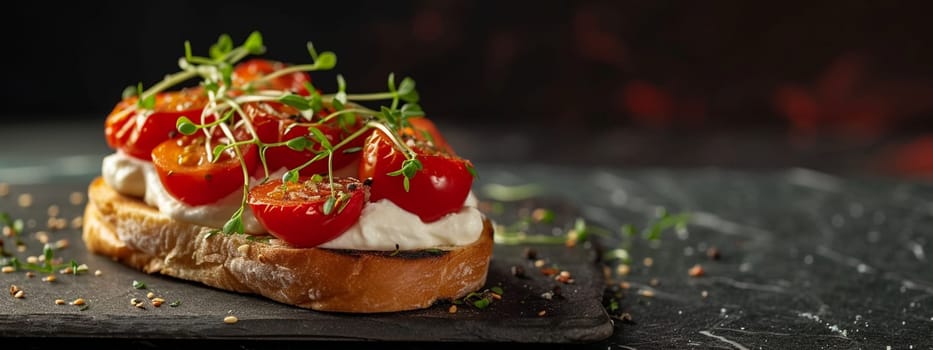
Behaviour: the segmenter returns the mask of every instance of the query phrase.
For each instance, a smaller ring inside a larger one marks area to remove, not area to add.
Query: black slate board
[[[58,204],[61,216],[69,221],[83,213],[83,205],[70,205],[68,198],[72,192],[84,193],[86,186],[82,184],[48,184],[11,187],[7,196],[0,198],[0,210],[27,221],[24,237],[28,250],[14,255],[24,261],[27,255],[41,255],[42,245],[35,238],[34,232],[47,231],[52,241],[68,239],[70,246],[57,252],[55,256],[89,265],[89,273],[78,275],[56,274],[57,280],[51,283],[42,281],[42,274],[29,278],[22,272],[0,274],[0,283],[6,288],[13,284],[25,291],[25,298],[18,299],[8,295],[0,296],[0,337],[35,338],[188,339],[247,340],[340,340],[363,341],[560,343],[588,343],[608,338],[614,329],[601,303],[604,283],[601,270],[597,269],[593,250],[580,247],[571,250],[561,246],[536,246],[539,258],[573,272],[574,284],[563,284],[541,274],[523,254],[525,247],[496,245],[486,287],[499,286],[504,290],[503,298],[482,310],[462,304],[454,315],[448,312],[449,304],[443,303],[428,309],[398,313],[361,315],[317,312],[281,304],[260,297],[217,290],[194,283],[157,275],[148,275],[86,251],[77,228],[53,231],[46,229],[48,205]],[[147,303],[146,309],[135,308],[130,299],[146,300],[147,291],[165,299],[167,303],[157,308]],[[34,199],[31,208],[17,206],[17,196],[29,192]],[[70,302],[77,298],[85,298],[87,307],[54,304],[56,298]],[[552,290],[561,284],[560,295],[550,300],[542,299],[541,294]],[[524,266],[528,278],[512,276],[511,266]],[[240,322],[226,325],[223,320],[228,315],[235,315]],[[147,289],[134,289],[133,281],[145,282]],[[6,238],[8,252],[15,252],[12,238]],[[176,308],[167,305],[176,301],[181,302]],[[516,212],[510,208],[503,213]]]

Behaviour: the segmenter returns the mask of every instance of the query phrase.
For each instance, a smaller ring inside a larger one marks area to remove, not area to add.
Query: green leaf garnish
[[[248,37],[243,45],[249,54],[257,55],[261,54],[265,52],[265,48],[263,45],[263,39],[261,35],[258,31],[253,31]]]
[[[181,134],[186,135],[191,135],[197,132],[198,128],[190,119],[182,115],[176,122],[176,128]]]
[[[306,99],[298,95],[292,94],[288,94],[280,97],[278,101],[302,111],[310,110],[312,108],[310,102]]]
[[[219,37],[217,42],[210,47],[209,52],[211,58],[215,60],[219,60],[223,58],[228,53],[233,49],[233,42],[231,37],[227,34],[223,34],[219,36]]]
[[[283,186],[284,184],[285,183],[297,183],[299,179],[299,172],[296,170],[292,170],[285,172],[282,177]]]
[[[132,287],[135,289],[146,289],[147,287],[145,282],[134,280],[132,283]]]
[[[329,215],[333,210],[336,203],[336,197],[332,195],[331,195],[324,204],[323,207],[323,211],[324,215]]]
[[[318,56],[315,60],[315,64],[318,69],[325,70],[329,70],[335,67],[337,62],[337,57],[335,53],[327,51],[325,51]]]
[[[244,225],[242,219],[242,212],[238,212],[232,217],[224,224],[222,232],[226,234],[243,233],[245,232]]]

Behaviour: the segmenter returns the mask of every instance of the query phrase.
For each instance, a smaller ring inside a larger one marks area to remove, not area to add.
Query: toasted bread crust
[[[299,249],[290,247],[277,240],[265,242],[246,239],[243,235],[208,234],[212,228],[172,220],[138,199],[121,195],[97,177],[89,186],[89,198],[84,217],[83,238],[89,250],[149,273],[158,273],[234,292],[258,294],[282,303],[315,310],[357,313],[390,312],[425,308],[440,300],[459,298],[482,287],[485,283],[493,246],[493,227],[487,218],[484,223],[484,229],[478,240],[470,245],[447,250],[415,253],[411,252],[398,253],[324,249],[320,248]]]

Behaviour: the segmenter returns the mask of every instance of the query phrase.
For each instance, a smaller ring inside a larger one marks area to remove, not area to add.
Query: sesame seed
[[[65,268],[60,270],[59,272],[62,274],[72,274],[73,272],[73,271],[72,267],[67,267]]]
[[[158,297],[154,298],[152,300],[153,303],[159,302],[157,303],[163,303],[166,301],[162,298]]]
[[[57,278],[55,275],[48,275],[42,279],[42,281],[47,282],[54,282],[58,279]]]
[[[244,244],[237,247],[238,252],[242,254],[246,254],[249,250],[249,246],[248,244]]]
[[[226,316],[223,320],[223,322],[229,324],[233,324],[238,322],[238,318],[236,316],[232,316]]]
[[[97,270],[94,272],[95,276],[101,276],[103,274],[101,270]]]
[[[24,244],[20,244],[22,245],[17,245],[17,251],[21,253],[25,252],[27,250],[27,246]]]
[[[544,266],[545,265],[545,261],[540,259],[534,262],[534,266],[540,268]]]
[[[705,272],[702,266],[698,264],[697,264],[690,268],[688,272],[689,276],[694,277],[698,277],[702,276],[706,273]]]
[[[35,277],[35,273],[31,271],[27,271],[25,274],[25,275],[27,278],[31,278]]]
[[[155,299],[153,300],[152,301],[152,305],[155,307],[160,307],[163,303],[164,302]]]
[[[638,294],[645,297],[653,297],[655,296],[655,292],[652,290],[647,290],[641,289],[643,290],[639,290]]]
[[[79,205],[83,203],[84,199],[84,194],[80,192],[72,192],[69,197],[69,202],[73,205]]]
[[[78,306],[85,305],[86,302],[85,301],[83,298],[77,298],[70,304]]]
[[[705,297],[706,299],[709,295],[708,291],[704,290],[701,293],[701,297],[705,299]]]
[[[11,285],[9,291],[11,296],[15,294],[22,289],[15,285]]]
[[[655,287],[656,287],[660,285],[660,280],[657,278],[653,278],[649,280],[649,285]]]
[[[135,304],[135,307],[141,309],[146,309],[145,304],[142,302],[138,302],[140,303]]]
[[[5,266],[2,268],[2,272],[5,273],[11,273],[15,271],[15,268],[11,266]]]
[[[84,272],[88,271],[89,268],[88,267],[86,264],[81,264],[77,266],[77,272]]]
[[[449,313],[453,314],[457,312],[457,306],[455,305],[451,305],[448,309],[448,313]]]
[[[546,315],[546,310],[542,310],[537,313],[537,315],[540,317],[542,317]]]
[[[627,264],[619,264],[616,270],[618,274],[619,275],[624,276],[630,274],[631,270],[631,267]]]
[[[24,298],[24,291],[22,290],[18,290],[13,296],[20,299]]]
[[[625,289],[629,289],[631,286],[629,282],[625,281],[619,283],[620,287],[620,288]]]
[[[37,239],[40,243],[44,244],[48,243],[49,239],[49,234],[45,231],[39,231],[35,233],[36,240]]]
[[[27,259],[27,263],[34,264],[38,263],[39,260],[37,256],[28,256]]]
[[[130,304],[135,306],[136,305],[141,303],[141,301],[137,298],[133,298],[130,300]]]
[[[0,197],[4,197],[8,195],[9,193],[9,184],[5,182],[0,182]]]
[[[153,299],[155,296],[156,295],[152,292],[148,292],[146,296],[149,299]]]
[[[52,217],[56,217],[58,216],[60,212],[60,208],[56,205],[53,204],[48,207],[47,212],[48,216]]]
[[[27,193],[23,193],[25,194],[20,194],[18,197],[18,205],[21,207],[26,208],[31,206],[33,202],[33,198],[31,194]]]
[[[66,239],[60,239],[55,244],[58,249],[63,249],[68,247],[69,245],[69,241]]]
[[[56,305],[64,305],[66,304],[65,300],[61,299],[56,299],[55,302]]]
[[[82,227],[83,225],[83,217],[79,216],[77,216],[72,219],[71,224],[72,228],[77,229]]]
[[[647,257],[643,259],[643,262],[644,266],[649,267],[651,267],[653,264],[654,263],[653,258],[649,257]]]

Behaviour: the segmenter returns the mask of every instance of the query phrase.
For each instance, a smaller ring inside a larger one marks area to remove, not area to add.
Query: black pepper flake
[[[511,267],[511,272],[513,276],[517,277],[522,278],[526,277],[524,268],[522,266],[514,265],[512,266]]]
[[[370,178],[368,178],[363,181],[363,185],[369,187],[367,186],[371,186],[373,182],[373,180],[370,176]]]
[[[533,260],[537,259],[537,251],[531,248],[527,248],[523,251],[523,255],[526,259],[531,260]]]
[[[721,254],[719,250],[715,247],[710,247],[706,252],[708,258],[709,258],[713,260],[718,260],[721,258]]]

